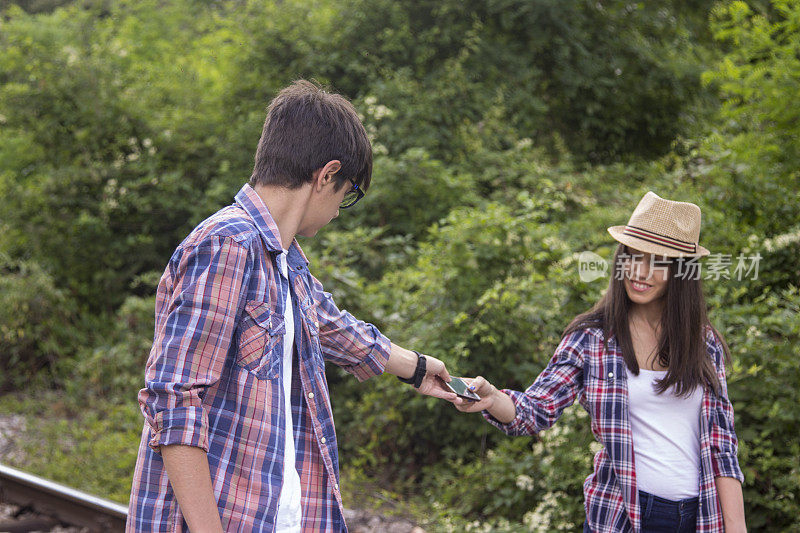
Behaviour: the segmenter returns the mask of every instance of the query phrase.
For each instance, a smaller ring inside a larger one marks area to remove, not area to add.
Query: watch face
[[[468,385],[462,378],[457,377],[453,377],[451,382],[447,383],[448,387],[459,396],[462,397],[473,400],[480,400],[481,398],[474,391],[469,390]]]

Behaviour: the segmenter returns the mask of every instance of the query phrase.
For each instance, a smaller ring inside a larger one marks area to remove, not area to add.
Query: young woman
[[[584,483],[586,518],[583,531],[606,533],[634,531],[701,532],[745,531],[743,502],[732,407],[727,394],[725,369],[728,347],[708,319],[696,259],[710,252],[698,245],[701,211],[695,204],[665,200],[648,191],[625,226],[609,227],[609,232],[620,243],[614,256],[614,272],[607,292],[592,309],[571,321],[550,363],[526,391],[498,390],[480,375],[472,381],[471,388],[483,398],[477,402],[453,401],[464,412],[482,411],[488,421],[510,435],[533,435],[553,425],[564,409],[577,399],[590,414],[592,431],[603,447],[594,458],[594,471]]]

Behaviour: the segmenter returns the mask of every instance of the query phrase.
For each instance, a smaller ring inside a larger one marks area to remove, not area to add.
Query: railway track
[[[125,506],[98,497],[4,465],[0,463],[0,533],[23,533],[52,531],[65,532],[79,531],[83,533],[112,533],[124,531],[127,514]],[[353,533],[384,533],[389,531],[415,533],[426,533],[422,528],[403,518],[384,517],[367,511],[345,510],[345,517]],[[19,516],[4,516],[12,506]]]
[[[0,501],[34,512],[15,519],[0,519],[0,532],[17,532],[46,531],[55,526],[62,525],[76,526],[92,532],[112,533],[124,531],[127,511],[125,506],[89,494],[0,464]]]

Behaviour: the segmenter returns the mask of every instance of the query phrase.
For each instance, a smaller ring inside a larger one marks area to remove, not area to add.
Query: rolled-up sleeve
[[[164,278],[171,280],[170,287],[158,287],[156,333],[145,374],[145,387],[138,394],[139,403],[150,430],[149,446],[157,453],[162,445],[180,444],[198,447],[208,451],[208,418],[202,401],[206,389],[217,382],[222,372],[234,332],[244,281],[252,267],[247,248],[230,238],[212,236],[193,246],[176,250],[168,268],[171,275]]]
[[[744,478],[738,460],[738,441],[734,427],[734,411],[728,396],[726,379],[725,358],[721,342],[717,341],[715,345],[715,360],[717,368],[717,372],[721,388],[721,394],[715,397],[715,409],[711,421],[711,457],[715,477],[731,477],[743,482]]]
[[[563,338],[546,368],[526,391],[522,392],[505,389],[501,391],[510,397],[515,406],[517,416],[510,422],[505,424],[497,420],[487,411],[483,411],[483,415],[490,423],[509,435],[533,435],[552,426],[557,421],[564,409],[571,405],[582,389],[583,383],[583,340],[585,333],[577,330]]]
[[[316,303],[319,322],[319,339],[324,358],[352,374],[360,381],[382,374],[389,358],[391,347],[390,341],[373,325],[357,319],[347,311],[340,310],[336,305],[331,295],[323,290],[322,284],[312,276],[311,281],[312,295]]]

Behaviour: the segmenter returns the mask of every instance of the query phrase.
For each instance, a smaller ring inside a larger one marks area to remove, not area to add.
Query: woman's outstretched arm
[[[575,331],[563,338],[546,368],[524,392],[504,389],[499,391],[483,378],[476,378],[473,384],[482,400],[471,404],[460,399],[453,402],[461,411],[470,412],[482,410],[485,418],[491,423],[509,435],[534,435],[550,427],[558,420],[564,409],[573,403],[583,389],[583,365],[587,344],[594,344],[586,331]]]

